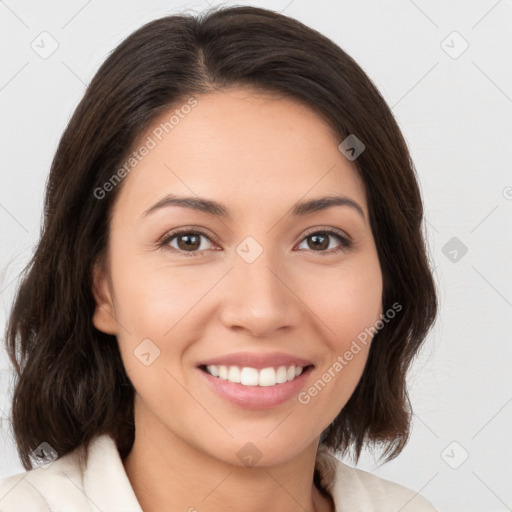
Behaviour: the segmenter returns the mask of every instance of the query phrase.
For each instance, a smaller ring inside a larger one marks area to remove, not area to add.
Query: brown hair
[[[352,133],[367,146],[354,162],[365,186],[371,226],[383,275],[383,312],[398,302],[404,309],[374,336],[364,372],[351,398],[320,439],[324,445],[344,453],[353,449],[357,461],[364,444],[382,444],[388,460],[399,454],[408,439],[411,415],[405,374],[434,321],[437,310],[436,294],[422,232],[423,207],[413,164],[405,142],[389,108],[370,79],[351,57],[325,36],[291,18],[266,9],[250,7],[212,9],[198,16],[182,15],[167,16],[144,25],[122,42],[109,56],[96,73],[63,134],[53,160],[45,197],[44,221],[38,246],[20,281],[6,331],[7,349],[17,374],[12,411],[13,432],[24,468],[31,469],[30,454],[45,441],[61,456],[81,446],[86,448],[95,434],[110,433],[115,440],[122,458],[130,452],[134,438],[133,407],[134,389],[125,372],[115,336],[100,332],[91,324],[95,303],[92,292],[92,267],[106,249],[112,205],[121,187],[98,199],[94,192],[108,181],[152,121],[184,97],[233,86],[247,86],[288,96],[308,105],[328,121],[341,142]]]

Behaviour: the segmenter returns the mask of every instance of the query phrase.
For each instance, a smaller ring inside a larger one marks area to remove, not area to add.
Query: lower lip
[[[247,386],[237,383],[233,383],[211,375],[199,368],[197,368],[201,375],[216,393],[238,406],[250,409],[265,409],[281,405],[297,394],[303,386],[313,368],[314,367],[310,367],[291,381],[273,386]]]

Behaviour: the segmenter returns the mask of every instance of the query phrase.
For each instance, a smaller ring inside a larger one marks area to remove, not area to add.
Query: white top
[[[0,480],[0,512],[142,512],[125,470],[114,440],[107,434],[95,437],[90,443],[88,463],[82,471],[78,461],[78,449],[46,465],[21,473]],[[320,444],[315,464],[321,475],[322,483],[330,492],[337,512],[436,512],[431,504],[417,493],[407,488],[364,471],[347,466],[336,458],[330,450]]]

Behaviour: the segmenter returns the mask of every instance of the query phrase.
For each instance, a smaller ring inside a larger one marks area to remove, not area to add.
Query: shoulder
[[[403,512],[437,512],[432,504],[417,492],[399,484],[379,477],[366,471],[351,467],[337,459],[331,451],[323,448],[320,456],[323,473],[325,477],[325,484],[331,494],[336,505],[336,512],[355,511],[395,512],[399,510]]]
[[[83,505],[83,510],[87,510],[87,505],[83,499],[83,495],[80,491],[82,479],[82,472],[78,460],[78,450],[75,451],[44,465],[0,480],[0,511],[5,512],[19,512],[29,510],[35,512],[49,511],[54,510],[54,505],[60,500],[59,496],[65,497],[72,504]]]
[[[348,493],[354,501],[354,505],[362,501],[366,504],[375,506],[379,512],[400,510],[402,512],[435,512],[435,507],[422,496],[418,492],[396,483],[376,476],[368,472],[348,466],[340,462],[338,466],[338,473],[340,477],[338,480],[338,488],[346,501],[347,493],[347,486],[351,488]]]
[[[125,512],[142,512],[124,471],[114,440],[106,434],[92,439],[86,459],[84,450],[80,447],[48,464],[0,480],[0,512],[42,512],[80,510],[90,510],[91,502],[102,510],[117,510]],[[105,486],[106,481],[109,485]]]

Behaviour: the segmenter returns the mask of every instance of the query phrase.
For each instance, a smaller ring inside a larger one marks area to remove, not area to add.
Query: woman
[[[404,376],[436,316],[436,296],[421,230],[423,212],[420,193],[406,144],[386,103],[360,67],[333,42],[295,20],[262,8],[239,7],[214,10],[203,16],[169,16],[144,25],[117,47],[97,72],[60,141],[48,181],[42,237],[20,286],[7,327],[7,347],[17,374],[12,413],[14,435],[25,471],[0,482],[0,511],[114,510],[133,511],[181,510],[432,511],[432,505],[411,490],[341,463],[334,453],[353,453],[356,461],[365,445],[383,445],[386,461],[398,455],[407,442],[411,414]]]

